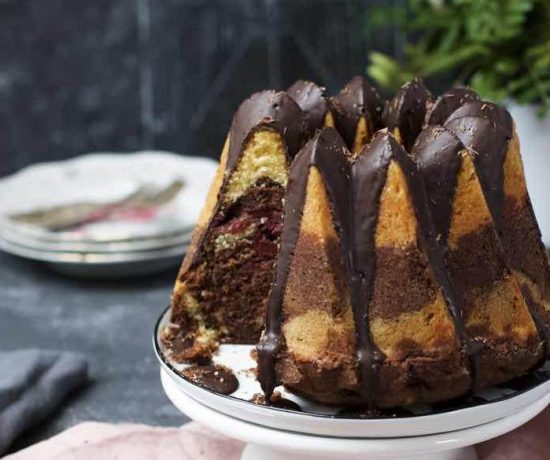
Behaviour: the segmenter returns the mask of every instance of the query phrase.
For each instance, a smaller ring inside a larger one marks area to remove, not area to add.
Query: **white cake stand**
[[[365,460],[374,459],[475,460],[477,457],[472,445],[499,436],[515,429],[539,414],[550,402],[550,393],[512,415],[480,426],[471,419],[471,427],[446,433],[430,434],[408,437],[371,439],[331,437],[291,432],[261,425],[262,419],[256,424],[240,420],[237,413],[232,417],[201,404],[184,391],[166,370],[162,369],[161,374],[162,385],[168,397],[177,408],[194,420],[220,433],[247,443],[241,460],[302,460],[316,458],[325,460],[360,459]],[[272,417],[285,417],[284,412],[273,410]],[[434,426],[430,431],[437,431],[438,427]]]
[[[320,458],[324,460],[363,459],[473,460],[477,457],[472,445],[504,434],[522,425],[534,417],[550,404],[550,360],[536,378],[528,378],[503,387],[494,387],[475,394],[476,399],[466,404],[454,403],[443,409],[429,406],[410,408],[413,416],[376,419],[365,419],[352,415],[337,415],[337,409],[313,403],[278,387],[283,397],[297,403],[303,411],[287,410],[250,402],[261,389],[252,370],[256,364],[250,353],[253,347],[244,345],[222,345],[213,358],[214,364],[220,364],[232,370],[239,382],[239,387],[232,395],[226,396],[204,388],[183,378],[179,372],[186,366],[174,362],[165,354],[160,338],[160,332],[167,323],[168,317],[165,312],[157,323],[153,339],[155,351],[161,365],[161,379],[164,390],[174,405],[191,418],[216,431],[247,443],[242,460],[280,460]]]

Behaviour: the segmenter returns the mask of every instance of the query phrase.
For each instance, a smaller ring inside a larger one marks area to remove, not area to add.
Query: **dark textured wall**
[[[254,91],[268,87],[284,88],[297,78],[309,78],[323,83],[331,90],[337,89],[353,74],[364,71],[368,49],[375,48],[391,52],[398,49],[396,36],[392,32],[371,34],[365,33],[365,21],[373,5],[393,2],[350,0],[0,0],[0,176],[33,162],[60,159],[92,151],[127,151],[150,148],[217,157],[232,115],[241,100]]]

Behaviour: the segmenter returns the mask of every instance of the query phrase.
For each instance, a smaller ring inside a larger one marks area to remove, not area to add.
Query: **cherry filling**
[[[263,327],[267,298],[274,274],[274,269],[282,226],[282,213],[284,188],[268,178],[262,178],[241,197],[227,209],[217,214],[212,221],[205,240],[202,269],[194,274],[192,287],[194,296],[198,302],[207,327],[222,331],[221,340],[236,343],[256,343]]]

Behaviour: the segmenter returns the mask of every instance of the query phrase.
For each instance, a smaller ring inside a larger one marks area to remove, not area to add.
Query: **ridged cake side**
[[[463,146],[461,142],[449,131],[441,127],[429,126],[421,133],[413,148],[413,153],[417,159],[430,200],[428,202],[438,236],[445,245],[447,271],[455,293],[464,322],[466,339],[466,351],[473,358],[471,369],[474,389],[503,382],[530,369],[540,359],[541,351],[539,335],[517,281],[509,267],[473,161],[474,154]]]
[[[270,394],[279,381],[298,392],[326,402],[336,402],[334,394],[354,384],[354,329],[347,282],[349,241],[344,229],[349,227],[349,166],[345,157],[346,151],[343,141],[334,129],[324,128],[308,143],[292,163],[289,184],[285,198],[285,210],[280,252],[275,281],[269,298],[265,333],[259,345],[259,376],[266,393]]]
[[[519,144],[512,118],[505,109],[487,102],[469,102],[458,109],[447,119],[446,124],[474,154],[473,158],[483,191],[489,206],[508,265],[514,273],[538,330],[547,356],[550,351],[550,295],[548,291],[550,284],[550,269],[547,252],[542,242],[540,231],[531,204],[525,182]]]

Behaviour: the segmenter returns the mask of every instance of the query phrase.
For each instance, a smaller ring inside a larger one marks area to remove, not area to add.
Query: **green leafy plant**
[[[414,76],[425,78],[441,75],[453,75],[457,83],[469,84],[485,98],[500,101],[513,98],[520,103],[536,103],[541,105],[541,115],[550,109],[550,0],[407,0],[403,6],[375,10],[369,20],[368,27],[372,29],[390,24],[395,25],[406,34],[407,42],[403,50],[404,58],[399,61],[379,52],[371,52],[367,73],[382,86],[395,89]]]

